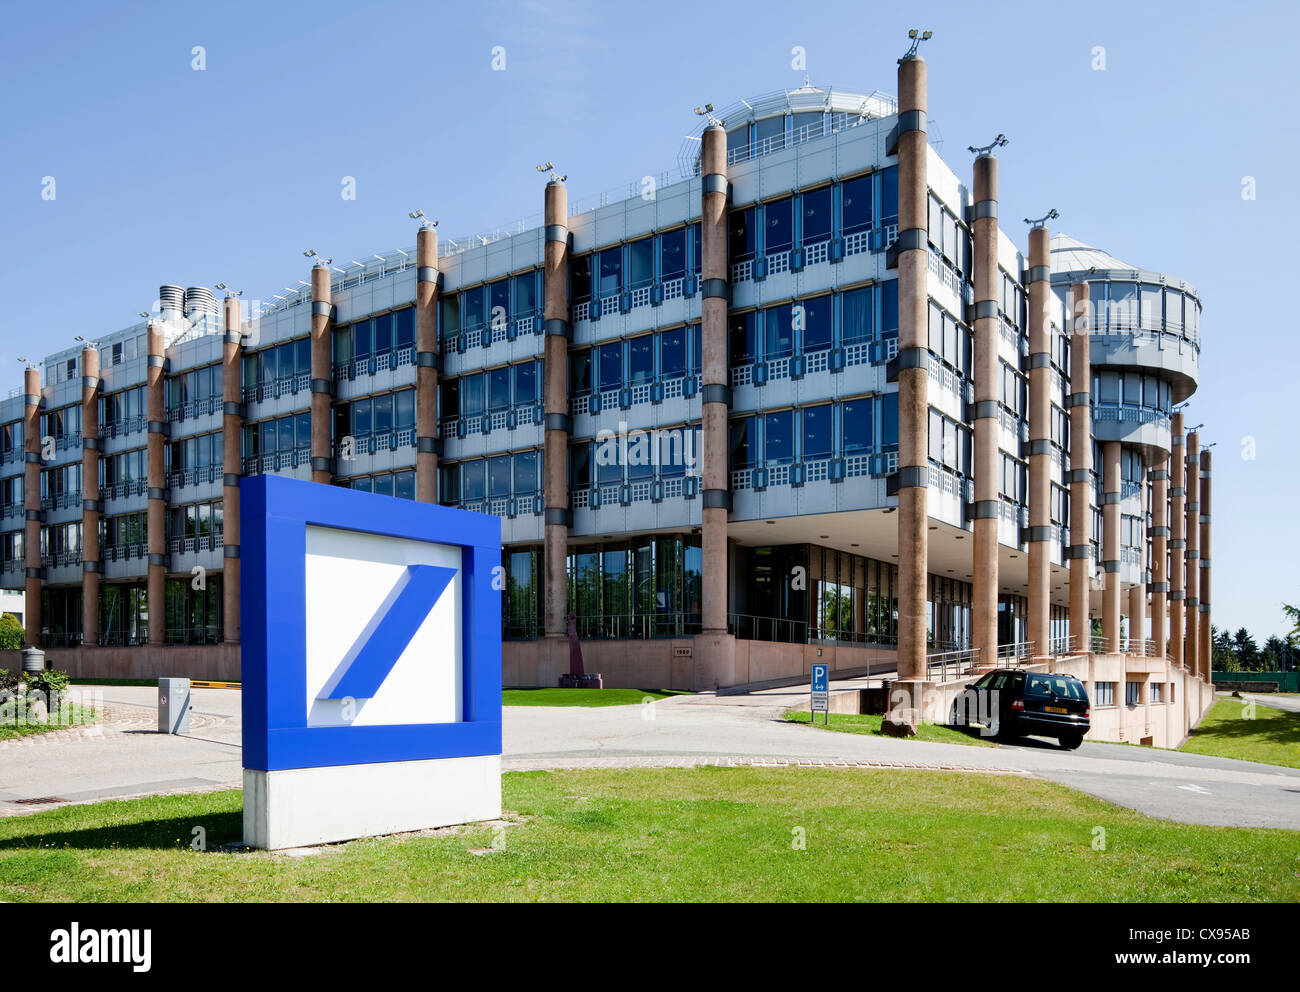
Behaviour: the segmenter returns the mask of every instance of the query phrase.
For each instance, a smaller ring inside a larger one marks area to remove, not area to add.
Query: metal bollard
[[[181,734],[188,733],[190,728],[191,686],[189,678],[158,678],[158,733]]]

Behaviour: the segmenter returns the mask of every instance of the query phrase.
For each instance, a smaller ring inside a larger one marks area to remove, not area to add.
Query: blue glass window
[[[729,255],[731,263],[752,259],[756,251],[756,233],[754,223],[754,210],[752,207],[734,211],[729,214]]]
[[[535,314],[538,306],[537,271],[532,271],[514,276],[515,309],[514,314],[516,318],[524,318]]]
[[[737,366],[753,363],[758,357],[758,346],[756,326],[757,316],[754,310],[746,313],[729,315],[729,344],[731,364]]]
[[[807,461],[831,457],[833,440],[832,407],[831,403],[802,408],[801,412],[802,432],[802,458]]]
[[[793,244],[793,198],[787,197],[770,203],[765,206],[765,235],[764,254],[770,255],[790,249]]]
[[[517,453],[514,457],[515,487],[515,494],[521,496],[535,494],[538,490],[538,454],[535,450]]]
[[[802,349],[804,353],[827,350],[831,347],[833,322],[832,317],[832,297],[827,295],[801,301],[797,305],[802,307],[802,322],[803,326],[802,337]]]
[[[873,176],[869,174],[842,183],[841,232],[846,235],[871,228],[873,212],[872,192]]]
[[[680,328],[663,332],[658,335],[660,343],[660,360],[661,376],[666,379],[675,378],[684,374],[686,370],[685,337],[685,328]]]
[[[768,360],[790,356],[793,352],[793,330],[797,312],[795,306],[784,305],[765,309],[763,313],[764,323],[764,358]]]
[[[771,465],[792,463],[794,454],[793,425],[793,410],[784,410],[765,414],[764,419],[764,455],[766,464]]]
[[[651,236],[628,243],[629,267],[628,289],[634,289],[651,285],[654,280],[654,240]]]
[[[622,342],[614,342],[599,346],[598,379],[598,389],[602,391],[621,387],[623,383],[622,372]]]
[[[654,335],[644,335],[628,340],[628,385],[635,385],[652,381],[654,377]]]
[[[667,281],[684,276],[686,269],[686,233],[685,229],[660,234],[659,241],[661,280]]]
[[[753,416],[731,420],[730,425],[730,464],[733,469],[741,469],[753,467],[757,454],[756,422]]]
[[[513,367],[515,383],[515,405],[522,406],[534,404],[538,400],[537,389],[537,362],[529,361]]]
[[[874,448],[873,416],[874,412],[874,401],[871,397],[846,401],[842,405],[843,454],[848,455],[870,451]]]
[[[599,268],[598,297],[603,298],[610,295],[619,293],[622,288],[622,246],[617,246],[599,252]]]
[[[502,410],[508,408],[510,404],[510,369],[507,365],[490,370],[487,374],[488,380],[488,407],[492,410]]]
[[[832,232],[833,193],[830,186],[817,190],[803,193],[801,199],[802,229],[802,244],[807,245],[829,239]]]

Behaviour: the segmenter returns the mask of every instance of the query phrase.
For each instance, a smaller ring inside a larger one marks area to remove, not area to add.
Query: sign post
[[[822,711],[825,715],[825,723],[829,725],[829,666],[825,663],[814,663],[811,668],[811,717],[810,722],[815,722],[815,714]]]
[[[497,818],[500,814],[501,690],[500,520],[492,516],[263,474],[241,480],[244,842],[257,848],[278,849]]]

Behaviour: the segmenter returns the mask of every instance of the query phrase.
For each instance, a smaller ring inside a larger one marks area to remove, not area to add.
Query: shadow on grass
[[[47,829],[33,823],[20,835],[0,839],[0,851],[29,850],[38,848],[87,850],[132,849],[188,849],[194,837],[194,828],[201,827],[205,832],[204,841],[208,852],[225,843],[241,841],[242,837],[242,811],[198,814],[192,816],[143,820],[139,822],[75,830]]]
[[[1254,719],[1243,719],[1241,711],[1247,704],[1235,699],[1224,700],[1233,710],[1226,714],[1217,713],[1209,716],[1189,736],[1189,742],[1207,742],[1215,740],[1256,742],[1284,746],[1300,746],[1300,713],[1266,707],[1257,704]]]

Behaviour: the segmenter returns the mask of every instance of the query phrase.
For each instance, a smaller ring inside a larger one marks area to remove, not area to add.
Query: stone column
[[[927,674],[928,507],[928,264],[927,104],[926,63],[915,54],[901,61],[898,72],[899,112],[897,156],[899,210],[898,263],[899,331],[898,375],[899,439],[898,507],[898,677],[900,681],[925,681]],[[922,699],[913,699],[913,709],[922,705]],[[905,717],[909,722],[920,717],[914,713]]]
[[[1030,230],[1029,270],[1028,274],[1030,361],[1029,382],[1029,516],[1028,573],[1029,637],[1034,643],[1034,655],[1041,656],[1051,655],[1051,607],[1050,584],[1052,536],[1051,517],[1051,472],[1052,460],[1051,421],[1051,330],[1049,316],[1052,297],[1050,282],[1050,231],[1045,226]]]
[[[1162,453],[1156,466],[1149,473],[1151,497],[1150,560],[1151,600],[1151,633],[1155,656],[1165,658],[1168,650],[1167,609],[1169,586],[1168,553],[1168,456]]]
[[[429,225],[422,225],[417,234],[417,280],[416,301],[417,381],[416,426],[417,430],[416,495],[420,502],[437,503],[438,461],[441,443],[438,438],[438,404],[439,344],[437,327],[438,293],[438,241],[436,229]]]
[[[27,646],[39,646],[41,642],[41,593],[44,574],[40,545],[43,516],[40,497],[40,487],[42,467],[40,417],[41,392],[40,371],[36,368],[27,368],[24,375],[24,431],[25,453],[24,487],[25,525],[24,534],[25,586],[24,621]]]
[[[568,390],[568,352],[571,333],[569,306],[569,278],[567,188],[554,178],[545,187],[544,202],[545,238],[543,279],[544,381],[544,569],[544,637],[554,640],[567,639],[567,547],[572,515],[568,485],[568,446],[572,428]]]
[[[1070,545],[1067,551],[1069,566],[1070,631],[1073,650],[1088,652],[1091,648],[1090,600],[1092,547],[1091,542],[1091,418],[1090,308],[1088,284],[1083,281],[1070,287],[1071,343],[1071,392],[1067,399],[1070,408],[1071,438],[1069,482],[1070,490]]]
[[[81,356],[82,382],[82,545],[82,644],[95,647],[99,641],[99,602],[102,567],[99,533],[101,508],[98,490],[100,447],[100,430],[98,408],[100,361],[99,350],[93,346],[85,346]]]
[[[330,358],[332,315],[330,267],[321,261],[313,266],[311,274],[312,304],[311,327],[311,478],[313,482],[328,484],[332,481],[334,473],[331,439],[331,427],[333,384]]]
[[[167,431],[164,410],[164,385],[165,345],[163,325],[150,323],[147,332],[146,408],[148,425],[147,444],[147,530],[148,556],[147,581],[148,639],[149,645],[162,645],[165,641],[165,581],[167,562],[165,527],[166,494],[164,468],[164,453]]]
[[[1169,534],[1170,559],[1169,564],[1170,587],[1169,598],[1170,607],[1169,630],[1170,657],[1178,665],[1185,666],[1184,640],[1185,588],[1186,575],[1185,560],[1186,539],[1185,486],[1186,465],[1185,456],[1184,415],[1176,412],[1173,417],[1171,432]]]
[[[223,642],[236,645],[240,641],[241,621],[240,597],[241,581],[240,540],[240,481],[242,474],[241,452],[243,420],[242,377],[242,318],[238,297],[227,296],[223,303],[224,330],[222,360],[223,426],[223,506],[222,525],[223,561]]]
[[[1103,635],[1106,652],[1114,653],[1121,650],[1120,632],[1121,628],[1122,592],[1120,569],[1121,543],[1121,445],[1117,440],[1104,443],[1102,451],[1103,469],[1103,526],[1102,565],[1105,581],[1102,613]]]
[[[974,388],[974,474],[972,598],[972,646],[977,652],[977,669],[989,669],[997,664],[999,569],[998,551],[1000,467],[998,442],[1001,384],[998,350],[1001,331],[997,217],[998,178],[997,159],[988,153],[977,158],[974,164],[974,202],[971,214],[973,242],[974,314],[973,356]]]
[[[1199,645],[1197,659],[1199,676],[1207,682],[1211,679],[1213,655],[1212,630],[1210,613],[1211,583],[1211,452],[1203,449],[1200,453],[1200,556],[1199,623],[1198,627]]]
[[[1130,649],[1132,653],[1144,654],[1144,646],[1142,642],[1146,640],[1146,589],[1145,574],[1146,562],[1144,533],[1143,540],[1139,545],[1139,552],[1143,554],[1143,559],[1139,563],[1139,572],[1138,581],[1130,588],[1128,609]],[[1145,528],[1145,510],[1144,499],[1146,491],[1145,480],[1145,467],[1140,470],[1138,490],[1143,507],[1142,520]]]
[[[1186,444],[1186,599],[1184,656],[1186,666],[1190,672],[1200,675],[1198,626],[1199,616],[1199,512],[1199,434],[1193,431],[1188,433]]]
[[[701,488],[701,536],[703,567],[701,632],[695,653],[694,678],[696,690],[708,690],[734,682],[734,644],[728,632],[729,572],[728,516],[731,508],[728,468],[728,413],[730,405],[727,316],[730,296],[727,245],[727,146],[725,130],[712,124],[702,134],[701,169],[701,332]]]

